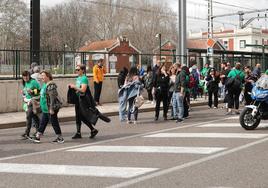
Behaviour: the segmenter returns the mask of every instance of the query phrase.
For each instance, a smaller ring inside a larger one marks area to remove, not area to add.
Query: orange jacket
[[[106,73],[106,71],[104,67],[100,67],[97,65],[96,64],[93,68],[93,81],[98,83],[103,81],[104,80],[104,76]]]

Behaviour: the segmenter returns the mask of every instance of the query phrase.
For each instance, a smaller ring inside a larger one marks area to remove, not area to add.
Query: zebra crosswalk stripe
[[[89,147],[85,147],[69,150],[67,151],[78,152],[113,152],[132,153],[165,153],[184,154],[210,154],[221,151],[227,149],[223,147],[178,147],[158,146],[87,146]]]
[[[151,138],[237,138],[254,139],[259,139],[268,136],[268,134],[256,134],[238,133],[157,133],[159,134],[155,134],[146,136],[144,137]]]
[[[214,123],[216,124],[206,124],[198,126],[196,127],[216,127],[214,128],[218,127],[220,128],[229,127],[240,127],[242,126],[238,123],[218,123],[220,124]],[[260,127],[264,127],[268,126],[268,124],[266,123],[262,123],[258,126]]]
[[[124,178],[131,178],[142,175],[148,173],[153,172],[158,170],[158,168],[152,168],[118,167],[110,167],[90,166],[86,166],[64,165],[60,165],[38,164],[26,164],[4,163],[0,163],[0,173],[14,173],[31,174],[54,175],[59,175],[82,176],[88,176],[101,177]]]

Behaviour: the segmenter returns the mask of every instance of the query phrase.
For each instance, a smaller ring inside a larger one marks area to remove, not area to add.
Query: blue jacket
[[[133,81],[119,89],[118,93],[119,101],[125,100],[129,100],[130,98],[135,97],[139,94],[140,94],[141,90],[143,89],[142,86],[141,82],[139,81]]]

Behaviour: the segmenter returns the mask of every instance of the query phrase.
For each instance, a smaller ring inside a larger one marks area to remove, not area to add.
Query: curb
[[[26,122],[25,121],[21,121],[21,122],[8,123],[4,124],[0,124],[0,129],[5,129],[14,128],[25,127]],[[69,116],[65,117],[59,117],[59,122],[64,122],[75,121],[75,116]],[[139,109],[139,111],[140,113],[145,112],[151,112],[155,110],[155,108],[153,107],[149,107],[147,108],[143,108]],[[195,107],[200,106],[207,105],[207,102],[197,102],[199,103],[195,103],[191,104],[191,107]],[[103,113],[104,115],[109,116],[117,116],[118,114],[119,113],[115,111],[113,112],[109,112]],[[220,104],[220,101],[219,102]],[[161,108],[162,110],[162,107]]]

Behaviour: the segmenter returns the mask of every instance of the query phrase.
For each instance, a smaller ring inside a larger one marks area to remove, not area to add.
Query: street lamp
[[[158,38],[159,38],[159,48],[160,60],[161,62],[161,33],[157,33],[155,37]]]

